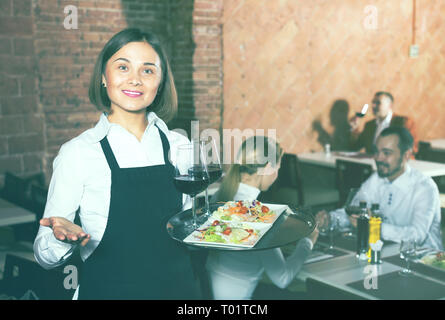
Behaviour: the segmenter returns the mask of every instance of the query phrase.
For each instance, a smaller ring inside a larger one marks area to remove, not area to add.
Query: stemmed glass
[[[194,140],[190,143],[178,146],[176,161],[174,183],[177,189],[181,192],[189,195],[192,200],[192,214],[193,218],[191,223],[185,225],[185,232],[191,232],[198,228],[196,216],[196,195],[206,189],[209,184],[209,176],[207,168],[207,161],[203,149],[203,142],[196,140]]]
[[[339,217],[336,216],[332,219],[331,220],[329,226],[329,250],[333,250],[334,246],[334,240],[335,232],[338,231],[339,225]]]
[[[207,139],[209,140],[206,144],[206,141],[201,141],[203,144],[203,149],[206,160],[207,168],[209,176],[209,185],[210,185],[217,181],[221,178],[222,174],[222,168],[219,155],[218,149],[217,149],[215,140],[212,136]],[[205,190],[205,217],[208,218],[211,214],[209,206],[208,187]]]
[[[400,258],[405,260],[406,262],[406,268],[403,269],[398,273],[403,276],[407,276],[412,275],[412,272],[410,268],[410,261],[416,258],[416,244],[415,240],[411,239],[407,239],[409,240],[402,240],[400,246]]]
[[[321,221],[317,221],[317,224],[319,229],[320,235],[325,236],[329,236],[329,246],[328,251],[332,251],[334,248],[334,240],[335,234],[338,230],[339,226],[339,217],[337,216],[332,217],[329,213],[328,216],[327,220]]]
[[[358,193],[359,192],[359,188],[351,188],[348,193],[348,195],[346,199],[344,207],[347,214],[350,215],[356,214],[356,215],[360,214],[360,207],[357,205],[353,205],[353,201]],[[349,228],[349,231],[344,234],[344,236],[349,238],[354,237],[354,236],[351,230]]]

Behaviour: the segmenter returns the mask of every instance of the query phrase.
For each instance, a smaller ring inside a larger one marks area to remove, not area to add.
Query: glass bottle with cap
[[[383,221],[383,215],[380,209],[380,207],[378,203],[373,203],[371,206],[371,212],[373,217],[377,217],[382,219]]]
[[[360,201],[360,214],[357,220],[357,255],[360,260],[366,260],[368,259],[367,255],[369,239],[369,217],[368,212],[367,205],[366,201]]]

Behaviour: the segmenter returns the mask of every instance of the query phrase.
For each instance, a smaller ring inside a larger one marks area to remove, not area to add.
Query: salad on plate
[[[421,258],[420,261],[421,263],[444,270],[445,270],[445,252],[437,252],[432,254],[428,254]]]
[[[266,228],[256,228],[251,225],[243,223],[238,223],[226,222],[218,220],[208,221],[198,229],[191,234],[184,240],[185,242],[194,243],[224,245],[230,245],[248,247],[253,247],[265,232]]]
[[[212,218],[224,221],[243,222],[247,222],[272,223],[276,220],[278,216],[276,212],[269,207],[263,204],[257,200],[251,201],[231,201],[227,202],[212,213]]]

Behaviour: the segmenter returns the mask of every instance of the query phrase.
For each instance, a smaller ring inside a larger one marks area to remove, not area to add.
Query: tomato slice
[[[217,220],[215,220],[212,224],[212,226],[216,226],[220,224],[221,223]]]
[[[269,212],[269,208],[266,206],[262,206],[261,209],[262,212],[265,213]]]
[[[244,214],[248,212],[248,208],[246,207],[241,207],[239,211],[241,214]]]
[[[228,235],[232,232],[232,229],[230,228],[228,228],[224,230],[223,233],[223,234]]]

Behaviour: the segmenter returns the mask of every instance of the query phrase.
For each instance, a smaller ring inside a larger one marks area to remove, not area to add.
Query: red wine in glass
[[[178,146],[177,155],[177,161],[175,165],[175,172],[174,183],[176,188],[181,192],[190,196],[192,201],[192,219],[191,223],[185,222],[184,225],[184,230],[187,232],[192,232],[197,228],[196,209],[196,195],[206,189],[209,183],[209,178],[206,165],[207,161],[206,156],[203,151],[203,143],[196,140],[194,140],[190,143]]]
[[[209,184],[211,184],[217,181],[221,178],[222,174],[222,170],[220,165],[216,164],[209,164],[207,167],[209,178]]]
[[[182,175],[174,177],[174,183],[177,189],[183,193],[190,195],[192,197],[196,196],[199,193],[205,190],[209,184],[209,179],[203,175],[200,176],[196,174],[192,175]]]

